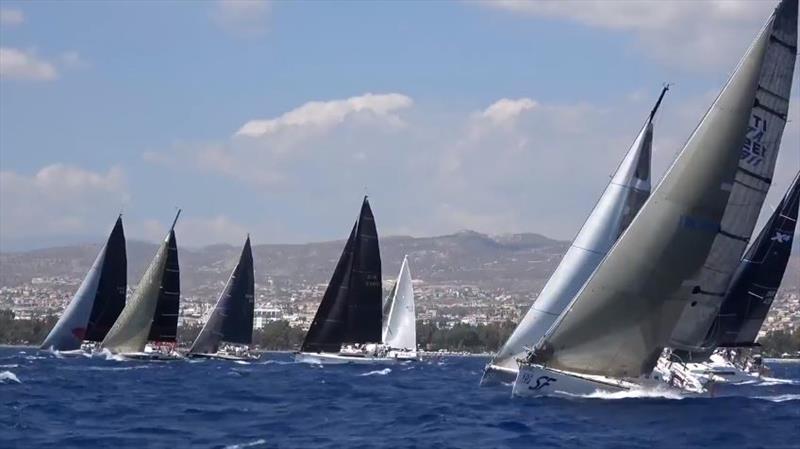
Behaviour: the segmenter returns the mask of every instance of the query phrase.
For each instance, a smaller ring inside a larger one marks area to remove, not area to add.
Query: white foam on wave
[[[757,383],[757,386],[764,386],[785,385],[800,385],[800,380],[786,379],[767,377],[762,377],[760,382]]]
[[[244,443],[236,444],[225,446],[225,449],[240,449],[250,447],[258,446],[266,444],[266,440],[264,439],[259,439],[253,441]]]
[[[800,401],[800,394],[782,394],[784,395],[770,396],[758,396],[754,399],[768,400],[767,401],[775,402],[798,401]]]
[[[246,361],[239,360],[235,360],[234,362],[235,364],[244,365],[250,365],[250,363]]]
[[[144,364],[143,365],[121,366],[113,366],[109,367],[105,366],[99,366],[81,367],[80,370],[101,371],[124,371],[138,369],[144,369],[149,368],[154,365]]]
[[[96,353],[98,357],[106,360],[113,361],[117,361],[124,362],[129,360],[124,357],[113,353],[106,348],[103,348],[100,353]]]
[[[381,370],[370,371],[365,373],[359,374],[359,376],[363,376],[382,375],[387,375],[392,371],[391,368],[385,368]]]
[[[263,362],[260,362],[260,364],[265,365],[275,364],[280,365],[288,365],[300,363],[302,362],[293,361],[275,360],[267,360]]]
[[[4,365],[0,365],[0,368],[18,368],[19,365],[17,364],[8,364]]]
[[[9,383],[14,382],[20,384],[22,383],[14,373],[10,371],[4,371],[0,372],[0,384],[5,383]]]
[[[598,391],[585,395],[571,395],[584,398],[597,399],[617,400],[622,399],[653,398],[667,399],[674,400],[681,400],[687,397],[674,390],[660,389],[633,389],[631,390],[615,392]]]

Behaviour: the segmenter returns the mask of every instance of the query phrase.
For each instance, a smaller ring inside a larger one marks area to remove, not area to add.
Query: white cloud
[[[487,6],[529,16],[574,21],[588,26],[633,33],[637,39],[637,47],[642,53],[663,63],[685,69],[698,70],[730,66],[754,36],[777,2],[758,0],[745,1],[713,0],[702,1],[624,0],[540,0],[534,1],[490,0],[482,3]]]
[[[224,215],[218,215],[206,217],[187,216],[183,213],[176,226],[176,235],[180,246],[199,247],[210,244],[225,243],[236,245],[243,244],[249,229]],[[140,221],[134,221],[127,224],[128,233],[131,237],[149,241],[159,241],[164,238],[170,224],[156,219],[147,219]]]
[[[266,32],[269,18],[272,8],[271,2],[266,0],[218,0],[215,4],[212,13],[212,18],[216,24],[224,30],[232,34],[239,36],[248,37],[259,36]]]
[[[481,112],[480,116],[496,124],[504,124],[512,122],[523,112],[532,109],[537,106],[536,102],[528,98],[523,98],[515,100],[504,98],[494,103]]]
[[[324,131],[341,124],[347,119],[360,114],[366,114],[386,123],[397,125],[402,123],[399,117],[393,113],[398,110],[410,107],[413,103],[412,99],[404,95],[395,93],[383,94],[374,94],[368,93],[363,95],[340,100],[324,101],[312,101],[272,119],[252,120],[247,122],[236,132],[236,136],[259,137],[273,135],[285,130],[295,130]]]
[[[14,26],[22,24],[24,21],[24,14],[21,10],[14,8],[0,8],[0,25],[6,26]]]
[[[11,171],[0,171],[0,242],[16,241],[49,235],[64,236],[82,236],[105,229],[108,215],[117,211],[129,200],[124,172],[118,167],[113,167],[103,174],[68,165],[55,164],[44,167],[31,176]]]
[[[54,80],[59,76],[56,67],[51,63],[40,58],[32,52],[8,47],[0,47],[0,77],[15,80],[46,81]]]

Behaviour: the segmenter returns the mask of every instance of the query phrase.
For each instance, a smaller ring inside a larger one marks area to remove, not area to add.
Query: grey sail
[[[631,222],[649,196],[651,188],[650,170],[653,129],[653,119],[668,88],[664,87],[659,98],[632,145],[627,152],[608,185],[567,252],[532,306],[504,345],[496,355],[487,369],[500,368],[516,371],[518,367],[516,360],[524,356],[528,348],[536,344],[555,321],[600,263],[608,251]]]
[[[764,57],[769,39],[769,32],[761,32],[664,177],[633,221],[553,326],[534,348],[531,361],[554,369],[619,378],[632,377],[649,374],[667,343],[685,303],[687,295],[695,285],[692,277],[706,260],[719,229],[735,178]],[[771,28],[772,18],[766,28]]]
[[[252,340],[254,304],[254,281],[253,260],[249,236],[242,250],[239,260],[219,298],[211,315],[190,349],[189,353],[202,353],[209,354],[216,353],[219,349],[221,341],[238,344],[250,344]]]
[[[127,285],[127,266],[124,234],[121,217],[118,218],[106,243],[101,249],[97,257],[72,300],[54,327],[40,346],[44,349],[53,349],[63,351],[79,349],[84,340],[96,341],[98,335],[103,335],[119,314],[124,304]]]
[[[126,304],[119,317],[101,343],[101,347],[112,352],[123,353],[143,352],[154,321],[159,300],[164,289],[162,283],[165,277],[171,252],[177,251],[175,244],[174,227],[180,213],[180,209],[169,231],[139,283],[130,301]]]
[[[682,356],[687,359],[694,358],[685,351],[703,352],[713,348],[714,342],[706,338],[718,314],[732,277],[748,244],[771,183],[787,117],[791,87],[797,49],[797,0],[785,0],[777,8],[773,20],[765,31],[768,40],[762,67],[759,75],[757,92],[750,113],[746,137],[742,147],[736,176],[718,234],[706,261],[695,276],[697,286],[687,296],[687,304],[678,323],[671,336],[670,347],[681,350]]]

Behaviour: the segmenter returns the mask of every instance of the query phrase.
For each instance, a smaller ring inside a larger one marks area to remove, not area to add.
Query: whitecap
[[[18,368],[19,365],[17,364],[8,364],[4,365],[0,365],[0,368]]]
[[[225,446],[225,449],[240,449],[249,447],[258,446],[266,444],[266,440],[264,439],[259,439],[253,441],[244,443],[236,444]]]
[[[112,353],[111,351],[104,347],[99,353],[94,353],[99,357],[111,361],[128,361],[126,358],[120,355]]]
[[[770,396],[758,396],[754,399],[768,400],[766,401],[777,402],[796,401],[800,400],[800,394],[782,394],[784,395]]]
[[[359,376],[383,375],[387,375],[392,371],[391,368],[385,368],[381,370],[370,371],[365,373],[360,374]]]
[[[241,365],[250,365],[250,363],[246,361],[239,360],[235,360],[234,363]]]
[[[686,397],[674,390],[663,389],[659,389],[636,389],[614,392],[602,391],[598,390],[592,393],[585,395],[576,395],[579,397],[595,399],[607,399],[611,400],[643,398],[656,398],[676,400],[680,400]]]
[[[757,383],[757,386],[764,386],[785,385],[800,385],[800,380],[786,379],[767,377],[761,377],[761,381]]]
[[[19,384],[22,383],[14,373],[10,371],[4,371],[0,372],[0,384],[14,382]]]

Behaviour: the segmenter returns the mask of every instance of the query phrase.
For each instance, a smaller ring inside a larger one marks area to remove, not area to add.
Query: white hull
[[[663,356],[659,359],[656,369],[661,375],[665,382],[670,382],[675,385],[687,384],[695,388],[711,383],[722,384],[733,384],[757,381],[760,377],[760,373],[753,373],[743,370],[718,354],[712,354],[707,362],[699,363],[683,363],[670,361],[668,356]]]
[[[546,368],[539,365],[526,365],[520,365],[520,370],[513,387],[512,395],[516,397],[534,397],[551,396],[574,397],[588,396],[600,393],[618,393],[638,391],[646,392],[685,393],[707,395],[706,391],[693,392],[680,390],[666,385],[655,377],[651,379],[619,379],[596,375],[573,373]]]
[[[187,353],[185,358],[204,359],[222,360],[229,361],[255,361],[260,358],[256,356],[238,356],[229,354],[217,353],[210,354],[200,353]]]
[[[179,360],[185,358],[178,354],[172,353],[146,352],[132,352],[128,353],[122,353],[114,354],[120,357],[127,360],[161,361],[166,361]]]
[[[485,368],[480,382],[480,386],[489,386],[503,384],[510,384],[514,382],[518,374],[518,370],[490,364],[487,364]]]
[[[65,351],[55,350],[51,351],[58,357],[91,357],[91,352],[80,349],[70,350]]]
[[[303,363],[322,364],[385,364],[400,363],[408,361],[417,361],[418,359],[415,355],[413,358],[407,355],[394,357],[390,354],[386,357],[378,357],[362,355],[356,355],[336,353],[308,353],[300,352],[295,354],[295,361]]]

